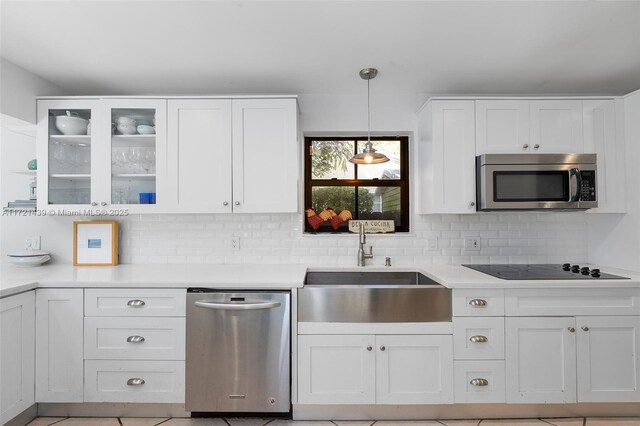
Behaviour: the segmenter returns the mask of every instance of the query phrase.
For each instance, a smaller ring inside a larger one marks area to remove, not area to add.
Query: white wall
[[[628,213],[623,215],[589,215],[587,228],[588,232],[588,254],[589,262],[595,264],[634,270],[640,270],[640,195],[638,191],[640,184],[638,161],[640,157],[640,90],[627,95],[624,99],[625,117],[625,147],[626,151],[627,188]]]
[[[0,113],[32,123],[36,123],[36,109],[35,98],[38,96],[57,95],[64,95],[69,93],[56,85],[22,68],[3,58],[0,58]]]

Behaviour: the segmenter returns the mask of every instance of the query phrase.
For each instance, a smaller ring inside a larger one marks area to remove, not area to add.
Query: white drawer
[[[85,289],[85,316],[186,316],[186,290],[174,289]]]
[[[500,289],[461,289],[459,290],[453,289],[453,316],[503,316],[505,311],[504,308],[504,290]]]
[[[497,360],[504,359],[505,347],[504,343],[505,335],[504,317],[483,317],[479,318],[471,317],[454,317],[453,323],[454,360],[462,360],[490,359]]]
[[[185,318],[177,317],[84,317],[84,359],[91,359],[185,360]]]
[[[592,316],[603,315],[640,315],[640,288],[594,288],[586,289],[507,289],[505,295],[505,307],[507,316],[565,316],[588,315]]]
[[[184,403],[185,361],[141,361],[85,360],[85,377],[84,402],[168,403]],[[135,384],[136,379],[141,379],[140,384]]]
[[[502,403],[506,402],[505,388],[505,365],[504,361],[454,361],[454,375],[455,403]]]

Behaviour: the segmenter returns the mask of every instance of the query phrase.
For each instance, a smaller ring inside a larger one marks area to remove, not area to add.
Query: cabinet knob
[[[223,204],[224,206],[228,206],[229,204],[229,202],[228,201],[224,201]]]
[[[488,386],[489,384],[488,380],[487,380],[483,378],[475,378],[470,381],[470,383],[471,385],[476,386],[482,386],[480,387]]]
[[[145,339],[143,336],[139,336],[135,335],[136,336],[129,336],[126,340],[127,342],[132,343],[141,343],[145,341]]]
[[[535,144],[534,147],[534,149],[539,149],[540,147],[540,145],[539,144]]]
[[[372,351],[372,349],[373,349],[371,345],[367,345],[366,350],[368,351]]]
[[[383,351],[387,350],[386,349],[386,348],[383,344],[381,347],[380,345],[380,350]]]
[[[101,206],[105,206],[108,204],[105,202],[101,202],[100,204]]]
[[[127,306],[132,307],[141,307],[145,305],[145,303],[143,300],[135,299],[134,300],[130,300],[127,302]]]
[[[528,149],[529,148],[529,144],[524,144],[523,147],[523,149]]]
[[[474,343],[486,343],[488,342],[488,338],[485,336],[479,335],[475,335],[477,336],[471,336],[469,340]]]
[[[98,205],[97,202],[91,202],[91,206],[97,206]]]
[[[483,299],[472,299],[469,303],[470,306],[475,307],[483,307],[487,305],[487,301]]]
[[[568,331],[571,333],[574,333],[575,332],[575,328],[573,327],[568,327]]]
[[[589,327],[587,326],[582,326],[581,329],[586,332],[589,331]]]
[[[130,386],[139,386],[145,384],[145,380],[140,378],[131,378],[127,380],[127,385]]]
[[[469,204],[470,207],[474,207],[475,206],[475,202],[473,201],[472,200]]]
[[[239,201],[235,201],[234,203],[237,207],[238,205],[239,207],[240,203]]]

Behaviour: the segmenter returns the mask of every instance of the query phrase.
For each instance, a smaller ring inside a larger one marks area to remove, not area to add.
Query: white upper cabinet
[[[168,166],[170,210],[175,212],[206,213],[227,213],[232,211],[232,187],[231,183],[232,161],[232,140],[231,99],[187,99],[185,100],[169,100],[168,105],[169,162]]]
[[[586,152],[593,152],[597,154],[597,182],[598,208],[589,210],[588,212],[599,213],[626,213],[626,165],[624,140],[623,105],[622,100],[603,99],[605,100],[583,100],[584,142],[584,148]]]
[[[476,155],[481,155],[487,153],[503,153],[530,152],[529,100],[478,100],[475,105],[476,109]]]
[[[476,100],[476,156],[488,153],[577,153],[584,152],[582,107],[582,100],[564,100],[560,99],[540,100],[527,100],[497,99],[493,100]]]
[[[476,213],[475,168],[474,100],[432,100],[419,112],[417,158],[417,165],[418,184],[416,189],[418,214],[443,213]]]
[[[584,152],[582,113],[582,100],[532,100],[530,104],[530,121],[531,129],[530,152],[553,153],[577,153]]]
[[[157,212],[166,195],[166,99],[56,99],[38,101],[38,127],[37,144],[38,166],[38,205],[39,209],[58,208],[74,211],[87,209],[100,210],[126,209],[131,213]]]
[[[206,99],[169,100],[169,162],[170,204],[167,210],[179,212],[223,213],[227,212],[258,213],[296,212],[298,208],[298,152],[297,106],[295,98],[281,99]]]

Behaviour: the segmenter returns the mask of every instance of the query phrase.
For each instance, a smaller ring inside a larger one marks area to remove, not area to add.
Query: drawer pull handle
[[[574,333],[575,332],[575,328],[573,327],[568,327],[568,331],[571,333]]]
[[[127,385],[130,386],[140,386],[144,384],[145,384],[145,380],[144,380],[140,378],[131,378],[127,380]]]
[[[371,345],[368,345],[366,348],[367,351],[372,351],[372,349],[373,349]]]
[[[145,305],[146,304],[143,300],[135,299],[134,300],[130,300],[127,302],[127,306],[132,307],[141,307]]]
[[[139,336],[135,335],[137,336],[130,336],[127,338],[127,342],[132,343],[141,343],[145,341],[145,339],[143,336]]]
[[[485,386],[488,386],[489,384],[488,380],[487,380],[483,378],[475,378],[470,381],[470,385],[483,387]]]
[[[383,351],[387,350],[386,349],[386,348],[383,344],[381,347],[380,345],[380,350]]]
[[[472,299],[469,303],[470,306],[475,307],[483,307],[487,305],[487,301],[483,299]]]
[[[472,336],[469,340],[474,343],[486,343],[488,342],[488,338],[485,336],[479,335],[475,335],[477,336]]]
[[[587,326],[583,326],[581,327],[584,332],[589,331],[589,327]]]

